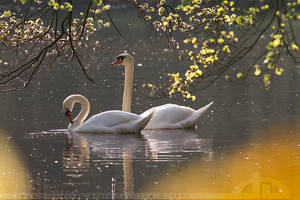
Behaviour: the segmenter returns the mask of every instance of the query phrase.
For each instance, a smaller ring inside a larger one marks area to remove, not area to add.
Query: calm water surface
[[[196,92],[197,98],[196,102],[186,101],[180,97],[151,99],[143,94],[142,84],[147,82],[168,83],[166,72],[183,70],[186,62],[177,60],[177,54],[167,49],[166,41],[158,42],[147,27],[136,37],[135,20],[129,22],[131,29],[120,38],[117,34],[109,36],[113,47],[105,48],[105,43],[91,55],[83,55],[90,75],[95,79],[96,85],[90,84],[83,76],[78,65],[74,62],[67,65],[57,64],[41,72],[31,87],[23,90],[0,95],[0,125],[3,143],[12,143],[11,147],[2,146],[3,156],[13,147],[24,164],[25,182],[29,188],[26,192],[42,194],[61,194],[104,195],[100,198],[116,199],[123,198],[131,199],[133,193],[143,195],[182,193],[189,194],[216,193],[230,193],[236,185],[254,176],[273,178],[286,185],[294,195],[294,199],[300,195],[295,192],[300,184],[300,142],[299,121],[300,107],[299,98],[300,68],[291,63],[285,72],[283,78],[278,78],[269,91],[262,90],[262,80],[246,80],[236,84],[220,80],[206,90]],[[195,108],[199,108],[212,101],[216,102],[198,124],[198,130],[143,131],[140,135],[118,134],[71,134],[66,130],[67,120],[61,111],[62,101],[70,94],[79,93],[87,97],[91,104],[90,116],[102,111],[121,108],[124,72],[122,68],[109,66],[115,57],[125,49],[134,54],[137,66],[135,70],[135,84],[138,89],[134,92],[133,112],[139,113],[153,106],[171,102]],[[5,168],[7,173],[19,175],[13,168]],[[11,192],[22,192],[17,185],[13,185]],[[243,191],[249,193],[258,192],[249,187]],[[278,193],[280,186],[271,190]],[[1,161],[2,166],[7,165]],[[175,198],[170,196],[165,198]]]

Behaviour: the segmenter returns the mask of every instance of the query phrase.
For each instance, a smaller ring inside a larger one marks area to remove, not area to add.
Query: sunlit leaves
[[[159,6],[160,4],[161,6],[165,4],[167,2],[164,0],[160,0],[159,2]]]
[[[151,16],[148,15],[143,18],[147,21],[149,21],[151,18]]]
[[[105,27],[110,27],[110,22],[107,22],[102,25]]]
[[[257,64],[254,65],[255,70],[254,74],[255,76],[259,76],[261,74],[261,70],[259,65]]]
[[[1,16],[2,17],[9,18],[12,14],[10,10],[5,10]]]
[[[292,50],[297,51],[299,51],[299,49],[298,45],[297,45],[293,42],[292,41],[291,46]]]
[[[64,6],[68,12],[71,12],[72,10],[72,5],[70,3],[66,2],[65,1]]]
[[[40,4],[42,3],[42,0],[34,0],[35,3]],[[27,1],[28,3],[28,0]]]
[[[169,94],[170,95],[177,93],[181,93],[184,97],[192,100],[193,101],[197,98],[193,95],[191,95],[187,88],[196,78],[202,75],[202,71],[197,68],[199,67],[195,65],[191,65],[193,66],[190,66],[190,70],[187,70],[185,74],[185,77],[184,84],[182,84],[183,79],[180,77],[179,73],[175,73],[169,74],[171,84]]]
[[[49,40],[50,39],[50,35],[44,33],[49,29],[46,29],[48,28],[43,26],[43,22],[41,18],[37,18],[35,21],[31,20],[26,21],[22,24],[20,24],[21,20],[16,18],[15,14],[10,11],[4,11],[3,15],[0,17],[6,17],[10,19],[8,21],[4,20],[0,20],[0,39],[1,41],[6,43],[7,46],[11,46],[15,47],[20,43],[24,43],[30,41],[35,38],[36,38],[36,42],[39,42],[41,38],[38,37],[43,35],[43,36],[45,40]]]
[[[14,13],[10,10],[5,10],[0,16],[0,41],[8,47],[13,47],[17,49],[23,49],[24,53],[29,55],[32,49],[28,49],[21,45],[25,45],[29,48],[32,43],[37,48],[55,41],[57,46],[56,50],[49,51],[49,54],[53,54],[67,50],[68,45],[65,45],[70,36],[74,39],[73,45],[75,49],[86,45],[83,40],[87,41],[90,35],[101,28],[110,26],[110,22],[104,22],[100,18],[99,20],[98,28],[94,23],[95,15],[90,18],[91,14],[98,14],[94,11],[99,8],[101,11],[110,9],[110,5],[102,5],[102,1],[93,1],[95,4],[95,10],[91,9],[87,12],[80,14],[80,19],[74,18],[66,18],[67,20],[72,19],[66,23],[67,27],[58,23],[73,10],[72,1],[44,0],[46,1],[36,0],[31,1],[37,9],[38,14],[34,15],[30,14],[31,17],[27,18],[22,17],[24,13]],[[71,35],[63,37],[63,38],[55,40],[62,31],[69,32],[71,29]],[[27,1],[14,0],[14,4],[25,4]],[[40,18],[35,16],[43,16],[43,12],[47,14],[48,18]],[[55,13],[62,19],[55,22]],[[60,29],[64,26],[64,30]]]
[[[236,74],[236,77],[240,79],[243,78],[243,74],[240,72]]]
[[[269,10],[269,8],[270,8],[268,4],[261,6],[261,9],[264,10]]]
[[[265,84],[265,88],[268,89],[270,88],[271,81],[270,78],[271,78],[270,74],[265,74],[263,78],[264,84]]]
[[[268,69],[274,69],[275,68],[275,64],[273,63],[268,63],[267,66]]]
[[[190,45],[195,49],[200,47],[198,51],[187,51],[191,61],[199,64],[203,64],[203,69],[210,69],[214,66],[219,63],[220,59],[226,55],[229,55],[238,48],[233,43],[239,43],[241,35],[235,34],[236,28],[242,28],[246,26],[250,27],[255,24],[256,17],[265,12],[274,12],[271,6],[275,4],[262,2],[262,5],[257,4],[257,7],[250,7],[241,12],[240,8],[236,9],[234,0],[230,2],[225,0],[221,5],[216,5],[210,8],[206,7],[195,7],[195,2],[185,1],[185,5],[180,5],[176,8],[189,16],[189,21],[202,28],[202,30],[208,33],[209,37],[204,37],[200,34],[191,36],[183,40],[183,44]],[[291,9],[293,13],[283,12],[280,10],[275,11],[275,13],[279,18],[279,23],[273,25],[274,32],[270,34],[270,39],[266,46],[267,51],[266,52],[261,66],[256,64],[252,67],[255,69],[254,76],[259,76],[263,74],[266,89],[270,87],[272,74],[281,75],[284,70],[276,64],[279,60],[281,49],[287,48],[287,43],[293,51],[299,51],[298,45],[294,42],[285,41],[285,35],[287,26],[286,23],[287,19],[292,19],[292,15],[296,19],[300,18],[300,14],[297,13],[295,9]],[[240,72],[236,74],[236,78],[240,79],[245,77],[243,73]],[[295,6],[296,2],[292,2],[290,6]],[[185,83],[189,83],[189,81],[184,77]],[[189,70],[187,70],[185,75],[189,74]],[[204,70],[202,74],[206,74]],[[216,26],[219,29],[215,29]]]
[[[273,50],[272,52],[271,50],[266,56],[264,62],[266,64],[267,64],[271,61],[272,61],[274,54]]]
[[[65,10],[69,12],[71,12],[73,7],[71,3],[67,2],[62,3],[64,4],[59,4],[61,3],[54,1],[56,0],[49,0],[48,3],[48,5],[54,9],[55,10]]]
[[[23,5],[27,3],[28,0],[20,0],[20,1]]]
[[[102,4],[102,0],[94,0],[94,2],[97,6],[101,6]]]
[[[158,15],[161,15],[159,16],[163,15],[163,13],[165,9],[164,7],[160,7],[159,9],[158,7]]]
[[[284,71],[284,69],[280,67],[276,67],[275,70],[275,74],[279,76],[281,76],[283,71]]]
[[[193,100],[196,98],[189,92],[196,83],[213,82],[213,78],[224,77],[226,71],[229,81],[237,81],[237,79],[245,79],[249,74],[263,81],[266,88],[270,87],[272,78],[283,74],[284,63],[282,61],[282,56],[288,56],[297,61],[299,49],[297,41],[297,30],[293,28],[295,20],[300,21],[300,14],[299,10],[300,0],[288,0],[269,1],[257,0],[248,4],[243,1],[237,1],[223,0],[219,1],[185,0],[175,2],[162,0],[151,1],[141,0],[131,1],[144,21],[150,24],[161,35],[165,35],[170,46],[177,50],[179,56],[189,62],[183,72],[170,74],[170,94],[179,93],[185,97]],[[37,6],[43,2],[45,9],[62,17],[70,15],[71,21],[66,23],[63,29],[58,24],[55,31],[52,24],[55,19],[49,21],[42,17],[23,20],[17,18],[15,14],[9,10],[3,11],[0,16],[0,40],[10,47],[18,48],[19,44],[44,42],[48,43],[54,40],[61,31],[67,31],[69,35],[58,41],[58,47],[62,46],[71,36],[74,40],[75,48],[86,46],[84,42],[88,41],[90,36],[97,31],[109,27],[113,20],[105,16],[111,9],[110,1],[97,0],[87,1],[90,5],[89,9],[75,12],[71,3],[76,1],[58,0],[35,0],[31,2]],[[253,55],[245,65],[236,67],[239,60],[247,57],[247,55]],[[24,5],[28,0],[14,0],[15,4]],[[265,45],[265,48],[255,48],[260,44]],[[114,1],[117,5],[119,1]]]
[[[107,4],[108,5],[103,6],[102,10],[105,11],[109,10],[111,6]]]
[[[53,6],[55,2],[55,0],[49,0],[48,3],[49,6]]]
[[[222,50],[226,53],[230,53],[230,50],[228,45],[224,45],[226,46],[223,46]]]
[[[266,48],[269,50],[276,48],[281,45],[283,44],[282,38],[284,37],[280,34],[275,34],[273,35],[272,36],[273,40],[269,42],[268,46]]]
[[[221,37],[217,39],[218,44],[223,44],[224,43],[224,39]]]

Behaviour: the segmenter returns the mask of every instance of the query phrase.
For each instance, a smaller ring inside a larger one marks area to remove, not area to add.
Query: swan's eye
[[[126,56],[118,56],[117,59],[122,62],[123,62],[123,61],[125,57]]]

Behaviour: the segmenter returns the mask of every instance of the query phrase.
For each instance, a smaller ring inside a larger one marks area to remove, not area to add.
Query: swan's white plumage
[[[135,133],[139,132],[144,128],[143,126],[143,122],[144,118],[138,115],[131,113],[115,110],[111,110],[113,111],[108,111],[97,114],[93,116],[86,121],[82,124],[74,129],[73,130],[73,131],[78,132],[91,132],[112,133],[110,132],[117,133],[131,133],[131,132]],[[69,125],[72,126],[72,124]]]
[[[81,95],[75,94],[77,95],[71,95],[67,97],[63,104],[63,110],[69,109],[71,112],[75,103],[79,102],[82,106],[81,110],[77,117],[74,120],[74,122],[69,124],[68,129],[71,132],[76,132],[99,133],[137,133],[141,131],[146,125],[149,121],[152,116],[151,112],[147,115],[142,116],[135,114],[127,112],[116,110],[108,111],[97,114],[88,119],[87,121],[83,122],[87,116],[89,112],[89,103],[87,99]]]
[[[150,121],[146,126],[145,129],[169,129],[190,128],[194,128],[197,123],[199,119],[208,109],[213,103],[214,102],[212,102],[207,105],[197,110],[195,110],[189,107],[181,106],[174,104],[167,104],[151,108],[140,115],[143,117],[147,116],[150,113],[154,113]]]
[[[213,103],[212,102],[202,108],[195,110],[191,108],[174,104],[167,104],[155,107],[148,110],[141,114],[142,118],[150,114],[150,113],[154,113],[150,121],[144,129],[172,129],[191,128],[195,128],[197,123],[199,119],[208,109]],[[117,63],[117,65],[125,65],[125,75],[124,90],[122,110],[126,111],[130,110],[131,104],[132,83],[133,79],[134,65],[134,60],[132,56],[127,53],[120,54],[117,59],[113,64]]]

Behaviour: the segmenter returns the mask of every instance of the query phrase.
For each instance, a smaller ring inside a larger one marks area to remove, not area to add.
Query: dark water
[[[208,89],[196,92],[197,98],[195,102],[187,101],[178,96],[152,99],[143,94],[142,84],[149,82],[168,84],[167,72],[182,71],[188,61],[178,61],[176,53],[167,48],[167,44],[161,37],[158,41],[151,28],[145,27],[139,28],[140,32],[136,32],[139,22],[133,18],[117,20],[124,34],[121,38],[116,34],[103,33],[98,39],[106,38],[102,45],[95,53],[83,54],[90,76],[96,80],[96,86],[89,83],[80,71],[80,67],[74,62],[66,65],[55,64],[41,72],[30,88],[14,92],[0,94],[0,127],[4,135],[2,143],[11,142],[25,168],[25,182],[30,189],[24,192],[43,195],[35,198],[47,198],[46,195],[79,195],[93,199],[94,194],[101,198],[116,199],[131,198],[133,194],[145,195],[166,194],[166,198],[175,198],[169,194],[176,193],[201,194],[201,192],[215,193],[222,192],[230,193],[236,184],[251,178],[253,173],[259,173],[261,177],[268,177],[284,182],[296,198],[296,188],[300,187],[300,142],[299,121],[300,107],[299,99],[300,67],[287,60],[287,65],[283,77],[276,77],[269,91],[264,90],[262,80],[249,78],[236,84],[221,79]],[[199,108],[212,101],[216,102],[198,124],[198,130],[144,131],[139,135],[105,134],[101,135],[79,134],[70,135],[67,131],[67,120],[61,111],[62,101],[70,94],[79,93],[87,97],[91,104],[91,115],[102,111],[121,108],[123,84],[123,69],[109,65],[124,49],[134,54],[136,66],[134,83],[138,89],[134,92],[133,113],[140,113],[150,107],[170,102],[195,108]],[[122,24],[125,20],[131,29],[127,30]],[[20,192],[15,184],[10,192]],[[109,41],[111,45],[108,49],[104,44]],[[12,174],[17,173],[12,169],[6,169]],[[255,191],[248,188],[248,194]],[[8,147],[2,146],[5,153]],[[289,160],[280,160],[288,156]]]

